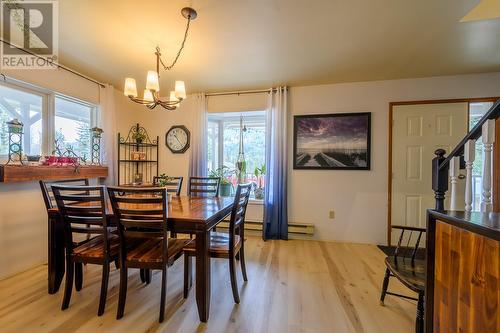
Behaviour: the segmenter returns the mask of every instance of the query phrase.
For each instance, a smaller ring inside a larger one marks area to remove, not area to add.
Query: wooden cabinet
[[[427,332],[500,332],[500,246],[498,230],[500,220],[499,215],[495,213],[487,214],[475,213],[456,216],[458,212],[454,212],[455,216],[442,216],[430,215],[429,226],[430,231],[427,251],[428,257],[427,298],[428,302],[425,315]]]

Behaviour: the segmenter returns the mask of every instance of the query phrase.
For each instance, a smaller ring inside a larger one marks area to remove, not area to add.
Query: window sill
[[[20,165],[12,164],[10,165],[0,165],[0,182],[8,183],[11,182],[19,182],[45,180],[56,180],[82,178],[105,178],[108,174],[108,168],[105,166],[80,166],[77,171],[74,166],[57,166],[25,165]]]
[[[248,204],[253,205],[264,205],[264,200],[254,199],[250,198]]]

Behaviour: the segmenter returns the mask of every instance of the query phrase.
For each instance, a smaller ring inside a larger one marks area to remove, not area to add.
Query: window
[[[30,92],[5,85],[0,85],[0,154],[4,159],[8,154],[8,150],[9,140],[6,122],[16,118],[24,124],[23,148],[26,155],[39,155],[42,151],[42,116],[45,103],[43,95]]]
[[[62,97],[57,96],[55,99],[55,139],[62,147],[70,148],[79,156],[84,157],[90,157],[90,130],[93,126],[93,107],[88,104]]]
[[[74,99],[60,95],[55,95],[49,91],[37,88],[20,82],[14,84],[6,83],[0,83],[0,160],[6,160],[8,155],[9,143],[8,131],[6,122],[16,118],[24,124],[23,151],[25,155],[51,155],[56,145],[53,140],[58,139],[60,148],[71,147],[77,155],[90,157],[90,134],[89,129],[97,125],[97,107],[93,105]]]
[[[233,185],[237,185],[237,178],[235,172],[239,151],[240,121],[243,116],[243,125],[247,128],[243,135],[244,151],[246,166],[246,181],[258,183],[259,179],[254,174],[255,168],[261,168],[265,163],[265,145],[266,123],[266,111],[254,111],[249,112],[210,113],[208,117],[208,167],[209,171],[225,166],[230,172],[229,178]]]

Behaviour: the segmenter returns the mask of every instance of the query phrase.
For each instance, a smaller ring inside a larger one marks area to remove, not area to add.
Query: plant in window
[[[233,185],[230,180],[232,175],[234,174],[234,170],[232,170],[226,166],[223,166],[216,169],[212,170],[209,171],[209,177],[220,178],[220,195],[223,196],[230,196],[233,188]]]
[[[260,167],[255,167],[254,171],[254,175],[258,182],[255,187],[254,189],[255,199],[260,200],[262,200],[264,197],[263,176],[264,177],[266,173],[266,165],[264,164],[259,168]]]

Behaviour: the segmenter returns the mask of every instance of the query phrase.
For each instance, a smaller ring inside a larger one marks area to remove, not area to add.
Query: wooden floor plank
[[[238,282],[242,304],[235,305],[232,298],[227,261],[222,259],[212,259],[212,301],[209,323],[199,323],[193,289],[186,300],[182,299],[183,276],[182,259],[168,270],[166,321],[158,324],[160,272],[153,272],[152,283],[147,286],[140,283],[138,271],[131,270],[129,274],[129,288],[124,318],[119,321],[115,320],[118,295],[119,272],[113,268],[110,275],[108,297],[105,314],[101,317],[96,317],[101,275],[100,266],[87,265],[84,270],[84,288],[79,292],[73,292],[70,307],[65,311],[60,311],[62,291],[50,296],[46,291],[46,266],[40,266],[0,282],[0,326],[2,332],[152,332],[177,332],[184,333],[205,332],[271,333],[279,332],[386,332],[390,331],[409,332],[414,331],[415,306],[414,302],[390,296],[386,297],[386,306],[380,306],[378,300],[385,267],[383,261],[384,255],[376,246],[355,244],[295,240],[263,242],[259,237],[248,237],[246,245],[247,267],[250,282],[244,283],[238,267]],[[391,278],[390,290],[397,292],[411,294],[401,285]]]

